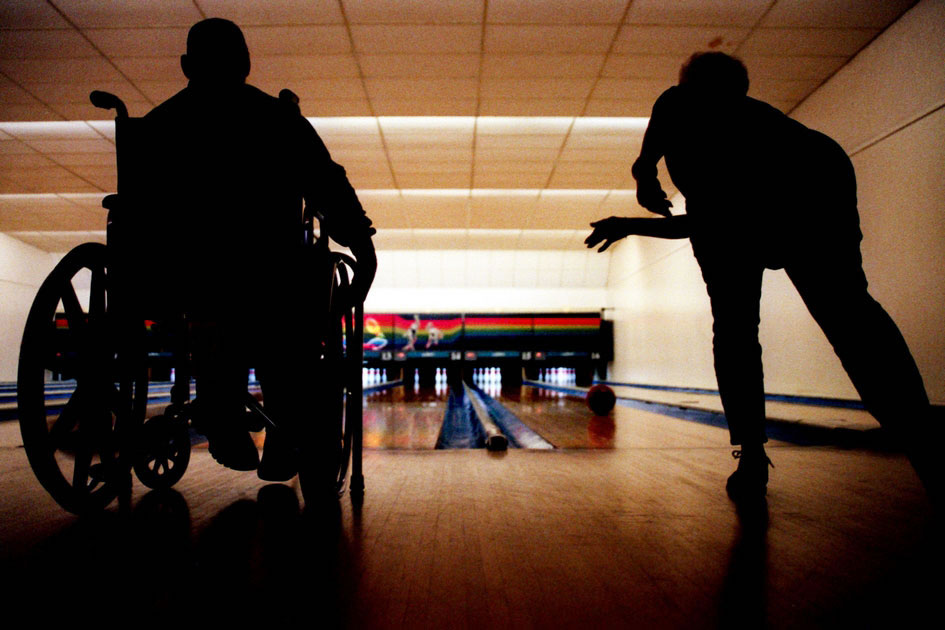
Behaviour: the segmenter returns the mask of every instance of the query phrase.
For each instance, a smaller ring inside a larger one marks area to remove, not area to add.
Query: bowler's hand
[[[643,187],[638,187],[637,192],[637,200],[639,205],[651,212],[667,218],[673,216],[669,209],[674,206],[667,198],[666,193],[658,186],[654,189],[647,189]]]
[[[372,239],[368,238],[352,244],[350,248],[355,257],[357,264],[352,284],[352,293],[355,303],[363,303],[366,298],[375,278],[377,267],[377,258]]]
[[[603,252],[613,243],[629,235],[627,228],[626,219],[619,217],[610,217],[602,220],[590,223],[593,230],[584,242],[588,248],[593,248],[599,243],[605,243],[598,250],[598,252]]]

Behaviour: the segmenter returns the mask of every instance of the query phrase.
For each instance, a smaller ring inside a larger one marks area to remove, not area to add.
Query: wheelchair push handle
[[[116,110],[116,118],[128,118],[128,112],[127,108],[121,99],[116,95],[103,91],[95,90],[90,93],[90,101],[95,107],[103,109],[112,109]]]

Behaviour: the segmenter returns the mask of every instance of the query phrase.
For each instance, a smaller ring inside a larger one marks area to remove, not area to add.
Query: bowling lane
[[[607,416],[595,416],[586,405],[583,397],[558,391],[525,385],[518,387],[504,387],[484,385],[483,390],[502,404],[521,421],[556,448],[573,449],[609,449],[615,447],[616,425],[613,413]]]
[[[448,399],[448,388],[443,384],[428,388],[407,388],[399,386],[366,393],[363,412],[365,448],[380,449],[413,449],[417,450],[434,449],[442,426]]]

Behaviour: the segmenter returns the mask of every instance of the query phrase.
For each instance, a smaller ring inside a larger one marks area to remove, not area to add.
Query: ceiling
[[[207,16],[229,17],[243,27],[252,55],[250,82],[273,94],[285,86],[299,94],[304,115],[311,117],[336,161],[345,166],[367,211],[379,228],[378,246],[390,250],[482,249],[552,250],[580,248],[589,221],[608,215],[638,213],[628,169],[639,148],[651,104],[661,91],[674,84],[679,65],[694,51],[714,49],[739,55],[753,78],[750,94],[789,112],[910,6],[914,0],[319,0],[5,0],[0,7],[0,230],[50,252],[61,252],[82,241],[103,239],[102,195],[115,190],[113,125],[87,102],[89,91],[99,88],[119,95],[139,116],[186,85],[178,65],[189,25]]]

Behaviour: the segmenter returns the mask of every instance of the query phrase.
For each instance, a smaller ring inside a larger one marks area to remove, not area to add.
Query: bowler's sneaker
[[[726,489],[729,496],[736,503],[763,499],[766,495],[766,488],[768,480],[768,467],[773,465],[768,457],[761,451],[757,454],[746,454],[740,450],[734,450],[731,455],[738,460],[738,467],[727,480]]]

